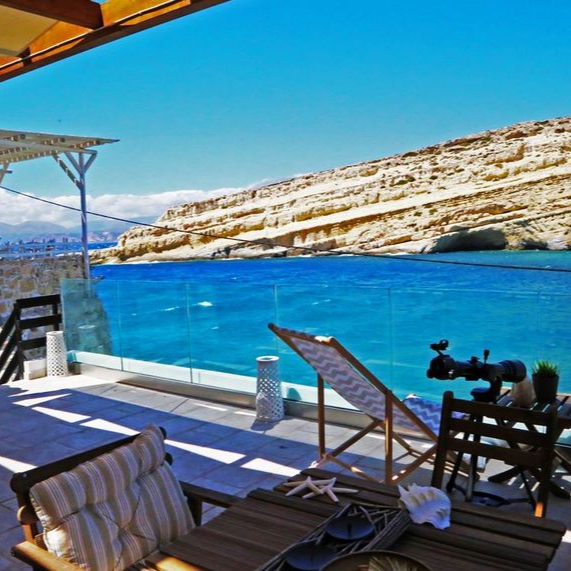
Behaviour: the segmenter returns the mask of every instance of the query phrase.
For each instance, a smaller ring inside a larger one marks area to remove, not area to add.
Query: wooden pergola
[[[220,4],[229,0],[108,0],[101,3],[90,0],[0,0],[0,82],[76,54],[171,20]]]

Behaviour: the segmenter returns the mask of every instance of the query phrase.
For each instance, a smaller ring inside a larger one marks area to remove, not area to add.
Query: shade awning
[[[0,82],[62,59],[157,25],[222,3],[229,0],[111,0],[101,3],[90,0],[0,0]]]

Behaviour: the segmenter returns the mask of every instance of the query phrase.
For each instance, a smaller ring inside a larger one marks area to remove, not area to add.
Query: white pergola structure
[[[16,131],[0,130],[0,185],[5,175],[12,171],[8,169],[12,164],[51,156],[79,190],[80,195],[82,255],[85,278],[89,278],[90,274],[88,243],[86,190],[86,173],[93,163],[97,156],[97,151],[93,147],[116,142],[116,139],[109,139]]]

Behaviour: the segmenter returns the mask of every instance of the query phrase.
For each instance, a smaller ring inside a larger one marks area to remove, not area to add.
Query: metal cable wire
[[[313,253],[337,255],[351,255],[385,259],[389,259],[393,261],[431,263],[449,265],[503,269],[565,273],[571,273],[571,269],[530,266],[519,266],[504,264],[497,264],[422,258],[409,255],[401,255],[379,254],[367,252],[352,251],[337,249],[319,248],[308,246],[280,246],[267,239],[257,240],[223,236],[211,233],[195,231],[148,223],[87,210],[87,214],[105,219],[172,232],[176,232],[213,239],[221,239],[239,243],[259,245],[266,247],[271,246],[280,247],[286,250],[298,250]],[[10,193],[58,207],[77,212],[81,212],[82,209],[42,198],[0,185],[0,188]]]

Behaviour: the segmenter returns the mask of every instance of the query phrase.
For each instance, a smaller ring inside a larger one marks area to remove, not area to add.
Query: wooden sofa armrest
[[[16,558],[31,566],[35,569],[45,571],[82,571],[82,569],[74,564],[64,560],[28,541],[26,541],[17,545],[12,548],[12,555]]]
[[[240,497],[185,482],[179,482],[184,495],[185,495],[196,525],[200,525],[202,521],[202,506],[204,503],[216,506],[227,508],[241,501]]]

